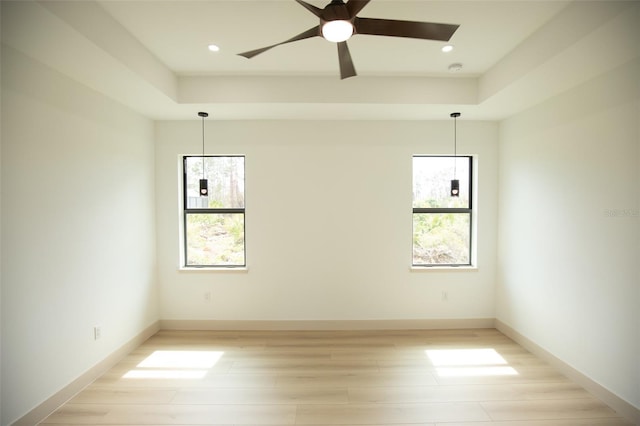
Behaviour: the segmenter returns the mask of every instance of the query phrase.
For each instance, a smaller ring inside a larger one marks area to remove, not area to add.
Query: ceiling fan
[[[459,25],[384,19],[362,18],[356,16],[371,0],[348,0],[346,4],[341,0],[332,0],[323,10],[302,0],[294,0],[319,18],[320,24],[285,41],[262,48],[238,54],[247,58],[251,58],[277,46],[318,36],[337,44],[341,79],[352,77],[357,75],[346,41],[353,35],[360,34],[411,38],[441,41],[449,41]]]

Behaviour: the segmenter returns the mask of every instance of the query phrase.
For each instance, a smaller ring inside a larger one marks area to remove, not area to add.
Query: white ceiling
[[[197,119],[196,111],[207,110],[217,119],[445,119],[452,110],[460,110],[466,119],[499,120],[563,91],[637,55],[638,40],[620,40],[624,46],[613,51],[593,52],[594,41],[608,40],[614,43],[625,37],[623,30],[639,16],[638,1],[488,1],[372,0],[358,15],[366,17],[460,24],[450,43],[456,47],[452,53],[441,53],[442,42],[362,35],[355,35],[348,43],[359,76],[340,81],[336,46],[319,37],[279,46],[249,60],[236,54],[280,42],[317,25],[317,18],[293,0],[165,0],[110,1],[81,1],[2,2],[2,42],[153,119]],[[462,63],[463,70],[453,74],[446,69],[453,63]],[[214,54],[206,48],[212,42],[222,49]],[[320,8],[327,2],[309,1]]]
[[[178,74],[306,75],[338,76],[337,46],[319,37],[281,46],[249,60],[236,54],[282,41],[317,25],[319,19],[292,0],[236,1],[167,1],[159,2],[103,1],[99,4],[167,66]],[[451,41],[457,49],[446,55],[440,51],[445,42],[357,35],[348,42],[359,76],[404,76],[447,75],[447,67],[454,62],[463,62],[465,76],[476,76],[482,74],[563,8],[567,2],[444,1],[403,1],[373,0],[358,15],[362,17],[383,18],[460,24]],[[205,48],[209,43],[216,43],[223,49],[214,55]],[[310,1],[322,8],[325,2]]]

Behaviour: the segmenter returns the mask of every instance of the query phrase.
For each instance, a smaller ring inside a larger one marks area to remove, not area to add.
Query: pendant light
[[[199,195],[202,197],[208,197],[208,182],[206,178],[205,171],[205,165],[204,146],[205,142],[204,129],[204,118],[208,117],[208,113],[204,112],[198,112],[198,116],[202,118],[202,178],[199,182]]]
[[[450,114],[451,117],[454,118],[454,175],[451,181],[451,188],[450,195],[453,197],[459,197],[460,190],[459,181],[457,178],[457,172],[456,168],[457,164],[457,118],[461,115],[458,111]]]

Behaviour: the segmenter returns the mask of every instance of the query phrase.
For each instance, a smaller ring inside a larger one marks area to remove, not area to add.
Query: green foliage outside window
[[[413,265],[437,265],[469,264],[470,227],[468,214],[458,214],[449,213],[445,214],[413,214]]]

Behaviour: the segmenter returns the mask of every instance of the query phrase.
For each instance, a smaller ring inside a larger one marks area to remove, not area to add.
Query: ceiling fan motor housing
[[[332,2],[326,6],[323,10],[321,18],[321,24],[332,21],[338,20],[342,20],[351,21],[352,19],[345,3],[341,0],[332,0]]]

